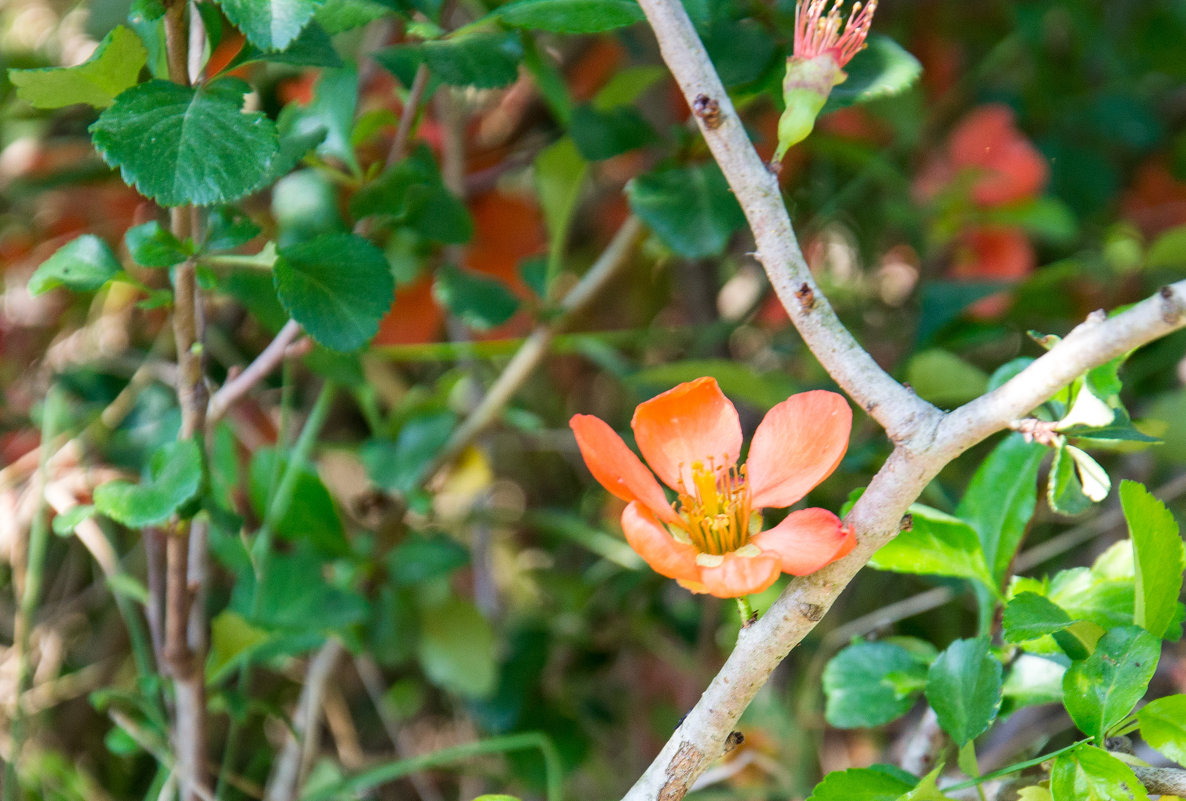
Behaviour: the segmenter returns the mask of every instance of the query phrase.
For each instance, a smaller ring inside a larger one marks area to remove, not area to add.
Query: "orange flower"
[[[621,517],[626,540],[656,571],[692,591],[730,599],[767,589],[781,573],[807,575],[851,552],[856,543],[855,535],[831,512],[813,507],[793,512],[775,527],[761,531],[761,508],[783,508],[794,504],[834,470],[847,449],[852,417],[848,403],[836,392],[814,391],[797,394],[773,407],[757,428],[746,465],[738,465],[743,436],[737,412],[713,378],[702,378],[680,385],[638,406],[631,423],[639,448],[656,475],[679,495],[672,505],[654,475],[605,422],[591,415],[575,415],[570,422],[580,451],[594,478],[615,496],[629,503]]]

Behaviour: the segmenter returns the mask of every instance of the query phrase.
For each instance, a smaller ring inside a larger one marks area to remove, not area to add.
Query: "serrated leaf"
[[[507,24],[516,27],[560,33],[598,33],[634,24],[643,20],[646,16],[635,0],[515,0],[498,8],[492,15]]]
[[[261,228],[248,217],[236,208],[228,206],[219,206],[210,210],[207,219],[205,238],[202,247],[204,251],[232,250],[247,243],[261,233]]]
[[[1174,623],[1183,584],[1183,572],[1186,568],[1186,550],[1177,524],[1169,510],[1139,483],[1126,480],[1121,483],[1119,494],[1133,545],[1136,588],[1134,622],[1158,638],[1165,638]]]
[[[871,567],[896,572],[950,576],[975,580],[993,592],[997,592],[994,581],[987,568],[976,531],[964,521],[925,506],[916,504],[910,508],[911,525],[879,550],[870,561]]]
[[[892,96],[907,90],[918,80],[922,70],[921,62],[890,38],[874,34],[867,39],[868,46],[854,57],[845,69],[849,78],[834,88],[822,113],[827,113],[847,106]]]
[[[265,51],[280,51],[285,49],[301,32],[312,19],[323,0],[217,0],[228,20],[240,30],[251,44]]]
[[[1066,611],[1045,597],[1032,592],[1021,592],[1012,598],[1004,610],[1003,619],[1004,638],[1007,642],[1020,643],[1060,631],[1068,627],[1073,621]]]
[[[1080,746],[1057,757],[1051,771],[1051,793],[1054,801],[1148,801],[1147,792],[1128,765],[1100,748],[1088,745]]]
[[[94,492],[94,506],[99,513],[130,528],[140,528],[165,522],[183,505],[195,497],[201,485],[202,477],[202,456],[197,444],[191,440],[178,440],[170,443],[152,455],[146,479],[137,484],[122,480],[111,481],[96,488]]]
[[[870,727],[890,722],[908,712],[917,698],[917,691],[901,696],[894,685],[904,675],[920,680],[926,675],[926,666],[901,646],[884,643],[857,643],[844,649],[829,661],[823,675],[823,685],[827,698],[825,716],[831,725],[842,728]]]
[[[746,223],[737,201],[714,161],[698,165],[664,169],[648,173],[633,179],[626,185],[626,193],[632,211],[649,226],[665,245],[685,258],[702,258],[719,255],[724,249],[733,233]]]
[[[1150,746],[1165,756],[1182,765],[1186,765],[1186,695],[1178,694],[1157,699],[1148,703],[1137,714],[1142,739]]]
[[[1047,449],[1039,444],[1026,442],[1021,435],[1014,433],[1004,438],[977,469],[956,511],[956,516],[968,522],[977,532],[990,572],[998,582],[1003,580],[1034,512],[1037,496],[1037,477],[1039,467]]]
[[[333,350],[350,351],[362,347],[376,334],[379,322],[390,306],[394,295],[394,282],[387,260],[382,251],[363,238],[350,234],[323,234],[309,241],[279,249],[276,261],[274,277],[277,294],[284,308],[318,342]]]
[[[995,718],[1000,708],[1003,669],[1000,661],[990,653],[988,638],[982,637],[977,639],[959,640],[952,643],[931,666],[927,676],[926,697],[936,714],[942,729],[950,735],[957,745],[963,746],[985,731]]]
[[[459,598],[450,598],[441,604],[421,610],[421,635],[417,645],[417,656],[425,673],[432,682],[443,689],[472,698],[488,696],[495,687],[497,676],[494,648],[494,633],[489,623],[472,603]]]
[[[807,801],[895,801],[903,794],[913,789],[918,781],[916,777],[898,768],[888,765],[876,765],[866,768],[857,768],[829,773],[814,789]]]
[[[169,231],[154,220],[131,228],[125,234],[125,244],[132,258],[136,263],[148,267],[165,268],[183,262],[191,255],[186,247]]]
[[[473,235],[473,224],[465,204],[445,187],[434,159],[427,149],[419,148],[408,158],[392,166],[356,192],[350,203],[351,214],[358,219],[373,215],[388,217],[411,228],[423,238],[457,245],[468,241]]]
[[[99,237],[87,234],[73,240],[60,248],[48,259],[39,266],[29,280],[28,291],[33,295],[39,295],[58,287],[64,287],[73,291],[93,291],[100,288],[121,271],[120,264],[110,247]]]
[[[145,195],[167,206],[188,204],[205,205],[233,200],[257,189],[268,176],[270,165],[280,149],[275,125],[263,113],[240,111],[248,85],[235,79],[224,79],[196,89],[160,80],[150,81],[122,92],[90,128],[94,144],[108,165],[119,167],[124,180]]]
[[[291,141],[285,156],[299,151],[298,157],[305,155],[300,149],[305,143],[320,136],[316,149],[317,154],[342,161],[357,175],[360,171],[351,136],[358,102],[358,71],[352,67],[339,68],[323,70],[315,85],[313,100],[307,105],[289,104],[282,110],[277,123],[280,131]]]
[[[301,31],[283,50],[270,52],[247,43],[223,71],[229,71],[253,62],[260,61],[297,66],[320,67],[335,69],[343,67],[344,63],[334,48],[329,35],[322,26],[310,21]]]
[[[100,43],[91,57],[84,63],[68,68],[30,69],[11,69],[8,74],[20,98],[38,108],[49,109],[78,104],[86,104],[101,108],[109,106],[118,95],[136,83],[147,58],[147,52],[138,36],[132,31],[122,26],[116,26]]]
[[[495,279],[447,264],[437,270],[433,287],[433,293],[437,301],[469,326],[478,330],[488,330],[509,320],[518,309],[519,301],[504,284]]]
[[[1160,640],[1136,626],[1126,626],[1110,630],[1101,638],[1090,656],[1071,665],[1064,676],[1064,704],[1079,729],[1102,743],[1111,727],[1123,720],[1144,694],[1158,662],[1160,651]]]

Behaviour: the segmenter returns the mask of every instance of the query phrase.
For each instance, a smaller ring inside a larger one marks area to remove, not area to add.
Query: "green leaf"
[[[589,161],[596,161],[610,158],[651,143],[656,139],[655,132],[637,110],[622,105],[602,112],[588,105],[581,105],[574,109],[569,130],[582,156]]]
[[[795,384],[782,369],[761,373],[751,365],[734,360],[720,359],[691,359],[676,361],[669,361],[638,370],[627,377],[628,384],[642,397],[650,397],[675,385],[704,376],[710,376],[716,379],[726,395],[759,408],[770,408],[787,398],[798,389]]]
[[[147,53],[139,37],[132,31],[122,26],[116,26],[99,44],[94,53],[87,61],[74,67],[39,69],[11,69],[8,74],[20,98],[38,108],[49,109],[78,104],[86,104],[101,108],[109,106],[119,94],[137,83],[140,71],[146,63]]]
[[[1087,658],[1094,650],[1098,642],[1107,631],[1099,624],[1085,620],[1075,622],[1064,629],[1056,632],[1052,635],[1059,648],[1069,657],[1073,660],[1082,660]]]
[[[366,240],[353,234],[323,234],[311,240],[279,250],[275,266],[275,285],[279,299],[291,316],[322,345],[338,351],[350,351],[362,347],[376,334],[380,320],[390,307],[394,293],[394,282],[387,260],[382,251]]]
[[[1038,469],[1047,449],[1040,444],[1027,442],[1020,434],[1013,433],[1004,438],[977,469],[956,511],[956,516],[968,522],[977,532],[990,571],[998,583],[1003,581],[1036,507]]]
[[[280,51],[285,49],[301,32],[311,20],[322,0],[224,0],[217,0],[228,20],[240,30],[251,44],[265,51]]]
[[[1004,638],[1007,642],[1018,643],[1055,633],[1068,627],[1073,621],[1066,611],[1046,598],[1033,592],[1021,592],[1010,600],[1005,609],[1003,617]]]
[[[396,586],[409,586],[422,583],[451,573],[455,570],[468,564],[470,560],[469,550],[454,540],[444,536],[427,537],[422,535],[412,535],[393,549],[387,559],[388,577]]]
[[[351,137],[358,100],[358,73],[352,66],[339,69],[323,70],[314,88],[314,99],[306,107],[293,103],[285,106],[278,118],[279,130],[291,139],[285,155],[290,155],[320,135],[321,139],[316,147],[316,153],[323,157],[341,160],[354,174],[361,174]]]
[[[646,16],[635,0],[515,0],[498,8],[492,15],[507,24],[516,27],[560,33],[598,33],[634,24],[643,20]]]
[[[918,781],[916,777],[896,767],[888,765],[874,765],[867,768],[857,768],[829,773],[814,789],[807,801],[895,801],[903,794],[913,789]]]
[[[52,531],[59,536],[67,536],[73,534],[78,525],[96,514],[96,510],[93,505],[84,504],[75,506],[60,514],[55,515],[52,521]]]
[[[949,576],[975,580],[993,592],[997,592],[994,581],[987,568],[976,531],[964,521],[928,507],[916,504],[910,508],[911,525],[879,550],[869,562],[873,568],[895,572]]]
[[[1148,801],[1147,792],[1128,765],[1100,748],[1084,744],[1057,757],[1051,771],[1051,791],[1054,801]]]
[[[1086,452],[1076,447],[1068,445],[1064,448],[1074,462],[1077,476],[1084,495],[1092,501],[1098,503],[1106,498],[1111,488],[1111,481],[1106,471]]]
[[[988,381],[988,374],[951,353],[936,348],[919,352],[911,358],[906,367],[906,380],[919,396],[935,404],[948,407],[957,405],[977,397],[985,391]]]
[[[1063,444],[1057,448],[1048,481],[1047,494],[1047,501],[1052,510],[1061,514],[1075,516],[1083,513],[1091,508],[1092,500],[1085,493],[1076,466],[1076,461],[1069,451],[1070,446]]]
[[[1158,752],[1180,764],[1186,765],[1186,695],[1178,694],[1157,699],[1148,703],[1137,713],[1142,739]]]
[[[395,13],[394,5],[386,0],[325,0],[324,4],[316,11],[315,20],[331,34],[335,34],[360,27]]]
[[[370,478],[375,484],[385,490],[398,492],[405,495],[415,489],[423,470],[447,442],[456,425],[456,418],[451,412],[442,411],[418,415],[405,421],[395,441],[371,440],[363,445],[360,456]]]
[[[188,204],[203,205],[234,200],[258,188],[268,176],[271,163],[278,153],[279,143],[275,124],[260,112],[242,113],[243,96],[250,88],[238,79],[224,79],[196,89],[157,79],[123,91],[90,128],[95,146],[109,166],[119,167],[124,180],[143,194],[167,206]]]
[[[733,233],[745,225],[745,219],[737,202],[715,162],[707,162],[699,165],[664,169],[651,172],[633,179],[627,184],[626,193],[631,208],[669,248],[685,258],[702,258],[720,255]]]
[[[111,248],[99,237],[88,234],[79,237],[64,245],[38,267],[29,280],[28,291],[33,295],[39,295],[58,287],[64,287],[73,291],[95,291],[121,272],[121,266]]]
[[[433,75],[446,84],[459,87],[498,88],[514,82],[518,76],[518,66],[523,57],[523,48],[518,35],[513,33],[476,33],[446,39],[434,40],[412,45],[402,45],[375,54],[375,59],[386,66],[390,59],[406,54],[426,64]]]
[[[1003,669],[1000,661],[990,653],[987,636],[975,639],[959,640],[952,643],[931,666],[927,676],[926,697],[937,715],[941,728],[950,735],[957,745],[963,746],[985,731],[995,718],[1000,708]]]
[[[897,801],[955,801],[950,797],[944,794],[938,787],[937,783],[944,766],[940,764],[923,778],[916,787],[901,796]]]
[[[1134,622],[1157,637],[1164,639],[1173,626],[1183,583],[1183,572],[1186,568],[1186,553],[1177,523],[1168,509],[1139,483],[1126,480],[1121,483],[1119,494],[1134,550],[1136,588]]]
[[[1160,640],[1136,626],[1126,626],[1110,630],[1099,640],[1093,653],[1085,659],[1071,664],[1064,677],[1064,702],[1071,717],[1081,730],[1102,743],[1111,727],[1123,720],[1144,694],[1158,662],[1160,651]]]
[[[849,76],[844,82],[834,88],[822,113],[826,113],[851,105],[896,95],[908,89],[918,80],[922,70],[921,62],[890,38],[878,35],[868,37],[867,47],[855,56],[844,70]]]
[[[560,270],[569,230],[580,199],[581,190],[589,167],[588,163],[580,154],[572,138],[564,137],[541,151],[534,161],[532,174],[549,237],[548,267],[547,271],[548,287]]]
[[[328,33],[317,23],[309,23],[301,31],[282,51],[272,52],[259,48],[248,42],[223,71],[229,71],[250,63],[260,61],[297,66],[322,67],[334,69],[343,67],[344,63],[335,49]]]
[[[396,222],[407,226],[426,239],[453,244],[466,243],[473,235],[473,224],[465,204],[445,187],[432,154],[425,148],[418,148],[411,156],[386,170],[355,193],[350,203],[350,212],[357,220],[373,215],[392,218]]]
[[[306,465],[298,472],[294,491],[285,514],[276,524],[276,534],[295,542],[305,541],[322,553],[333,556],[340,556],[349,553],[349,546],[341,519],[332,497],[316,472]],[[266,518],[271,493],[279,476],[287,467],[287,459],[282,459],[278,466],[275,448],[261,448],[253,454],[249,467],[248,492],[253,510],[260,519]]]
[[[508,321],[518,309],[518,300],[501,281],[447,264],[437,270],[433,287],[433,293],[439,303],[448,309],[469,326],[478,330],[487,330]]]
[[[248,217],[236,208],[228,206],[216,206],[207,215],[205,238],[202,247],[203,251],[232,250],[246,244],[261,233],[261,228]]]
[[[302,635],[306,642],[312,639],[312,647],[328,633],[339,632],[364,620],[369,612],[367,602],[355,592],[338,585],[341,579],[326,569],[326,561],[305,545],[297,544],[288,552],[272,552],[263,581],[257,590],[255,572],[249,568],[238,574],[229,608],[246,618],[251,624],[271,630],[282,630]]]
[[[131,256],[136,263],[148,267],[166,268],[182,262],[191,255],[188,249],[169,231],[154,220],[131,228],[125,234],[125,244]]]
[[[206,671],[208,676],[219,675],[231,664],[242,660],[244,656],[270,639],[271,633],[253,625],[242,616],[231,610],[223,610],[210,621],[210,651],[207,662]]]
[[[432,682],[443,689],[472,698],[488,696],[494,689],[497,677],[497,668],[494,651],[494,634],[490,625],[474,605],[460,598],[449,598],[441,604],[421,609],[421,636],[417,644],[417,656],[425,673]]]
[[[202,456],[197,444],[191,440],[173,441],[152,455],[146,479],[137,485],[120,479],[96,487],[94,494],[94,504],[97,512],[130,528],[139,528],[162,523],[171,517],[178,509],[196,496],[202,483]]]
[[[870,727],[890,722],[908,712],[917,698],[917,691],[904,694],[898,692],[894,684],[904,677],[916,679],[920,689],[926,670],[925,664],[901,646],[884,643],[857,643],[844,649],[829,661],[823,675],[823,685],[827,698],[825,716],[830,725],[842,728]]]

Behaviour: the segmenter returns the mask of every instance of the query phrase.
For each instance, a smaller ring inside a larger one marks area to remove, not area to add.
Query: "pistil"
[[[719,468],[711,457],[707,465],[699,461],[692,465],[692,488],[681,485],[679,496],[679,513],[689,540],[703,554],[720,555],[738,550],[747,544],[750,535],[751,511],[750,494],[744,466],[731,465]]]

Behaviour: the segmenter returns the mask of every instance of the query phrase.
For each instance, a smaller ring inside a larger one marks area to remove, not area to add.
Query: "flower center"
[[[702,553],[719,555],[735,551],[748,543],[751,533],[751,525],[756,522],[752,509],[745,467],[734,465],[719,468],[711,457],[707,465],[696,461],[692,466],[692,487],[687,487],[681,480],[677,512],[684,522],[684,530],[690,543]]]

